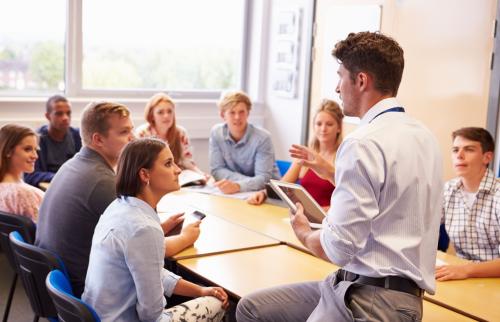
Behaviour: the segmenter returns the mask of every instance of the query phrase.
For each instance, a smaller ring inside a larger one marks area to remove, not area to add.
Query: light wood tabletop
[[[38,185],[41,190],[45,191],[49,188],[50,184],[49,182],[40,182]]]
[[[178,261],[180,267],[226,289],[234,298],[239,298],[261,289],[291,283],[322,280],[328,275],[336,270],[337,266],[285,245],[276,246],[210,256],[187,259]],[[423,321],[473,321],[472,319],[438,305],[425,301],[423,305],[424,309]],[[271,264],[268,260],[273,259]]]
[[[438,304],[444,306],[449,307],[454,310],[468,314],[480,319],[488,321],[500,321],[500,278],[472,278],[464,280],[456,280],[440,282],[436,281],[436,295],[425,294],[425,298]],[[455,256],[438,252],[438,258],[450,264],[459,264],[466,261]]]
[[[157,207],[158,212],[170,212],[174,209],[181,211],[186,208],[192,207],[208,214],[212,214],[255,231],[266,235],[298,248],[302,250],[307,251],[296,237],[290,225],[289,220],[288,209],[283,207],[267,204],[263,204],[259,206],[253,206],[242,200],[181,190],[167,195],[162,198]]]
[[[256,249],[182,260],[178,261],[178,265],[223,287],[237,297],[241,297],[259,289],[295,282],[301,282],[322,280],[329,274],[337,270],[337,266],[286,245],[276,246]]]
[[[268,246],[280,244],[280,241],[233,223],[213,215],[209,214],[202,220],[200,227],[200,235],[194,245],[173,256],[172,259],[175,260],[234,251]]]
[[[303,262],[300,258],[312,256],[298,250],[305,250],[296,237],[288,221],[288,209],[268,204],[257,206],[252,206],[241,200],[227,198],[202,194],[180,190],[163,198],[159,205],[159,210],[176,208],[180,209],[192,207],[208,214],[212,214],[229,221],[286,243],[298,249],[287,248],[283,246],[266,248],[255,250],[248,253],[242,252],[233,253],[219,258],[212,256],[190,262],[181,261],[188,268],[192,265],[199,265],[203,268],[212,266],[212,261],[221,262],[214,266],[214,272],[203,270],[201,275],[206,274],[218,280],[217,273],[221,274],[220,278],[231,278],[233,270],[220,270],[220,267],[230,267],[236,263],[248,261],[246,267],[252,269],[248,276],[258,276],[258,282],[266,287],[282,284],[287,280],[301,281],[305,279],[315,280],[322,274],[321,279],[328,274],[322,270],[326,264],[330,271],[334,271],[333,265],[316,258]],[[448,309],[482,320],[493,321],[500,321],[500,307],[496,305],[487,305],[487,303],[500,303],[500,278],[476,278],[456,281],[437,282],[436,295],[425,294],[425,299],[441,306],[446,310],[442,314],[449,314]],[[294,271],[267,273],[271,269],[281,270],[269,264],[265,261],[261,262],[253,257],[262,252],[274,252],[278,249],[288,249],[268,258],[280,258],[279,262],[291,261],[295,263],[300,263],[302,270]],[[245,290],[257,289],[254,282],[236,284],[235,294],[247,294]],[[438,258],[450,264],[463,262],[463,260],[451,255],[439,252]],[[226,287],[228,280],[220,280],[222,286]],[[234,262],[233,256],[242,257]],[[232,292],[231,288],[227,289]]]

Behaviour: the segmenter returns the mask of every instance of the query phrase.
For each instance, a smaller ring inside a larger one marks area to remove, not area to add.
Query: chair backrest
[[[53,303],[48,294],[45,284],[46,277],[51,270],[59,269],[67,273],[63,263],[57,255],[49,251],[25,242],[20,234],[16,231],[10,233],[9,237],[13,253],[15,257],[17,265],[17,270],[22,282],[34,313],[41,317],[57,317],[57,312]]]
[[[284,176],[285,174],[288,170],[291,165],[291,161],[280,160],[276,160],[276,164],[279,170],[281,176]]]
[[[1,247],[4,251],[9,262],[13,270],[17,272],[15,260],[10,244],[9,238],[9,234],[13,231],[18,231],[26,242],[33,244],[35,239],[36,227],[33,221],[29,218],[24,216],[11,214],[4,212],[0,211],[0,243]]]
[[[46,287],[57,309],[59,321],[68,322],[99,322],[100,319],[92,307],[74,296],[71,287],[69,280],[65,274],[58,270],[53,270],[48,275],[46,279]]]

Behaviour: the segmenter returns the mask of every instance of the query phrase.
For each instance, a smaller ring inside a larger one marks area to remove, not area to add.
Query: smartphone
[[[207,216],[201,212],[196,210],[187,216],[184,220],[184,221],[175,226],[167,235],[167,236],[171,236],[180,234],[181,231],[184,224],[184,223],[188,224],[195,221],[200,220],[202,220]]]
[[[207,216],[201,212],[196,210],[197,211],[194,211],[191,215],[198,220],[202,220]]]

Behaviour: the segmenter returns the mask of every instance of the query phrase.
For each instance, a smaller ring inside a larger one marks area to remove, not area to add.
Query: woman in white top
[[[116,188],[118,198],[110,204],[99,220],[94,233],[84,292],[81,298],[94,307],[102,321],[220,321],[227,306],[227,295],[221,287],[202,287],[184,280],[180,277],[164,269],[164,233],[155,209],[161,197],[168,193],[179,189],[178,178],[180,171],[168,146],[162,140],[149,138],[130,142],[124,149],[119,159]],[[165,297],[174,294],[197,298],[165,310],[166,301]]]

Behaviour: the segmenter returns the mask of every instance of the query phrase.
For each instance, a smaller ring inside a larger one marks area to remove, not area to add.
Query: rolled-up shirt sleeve
[[[378,204],[380,189],[383,184],[385,173],[383,155],[374,143],[366,140],[362,142],[355,139],[351,139],[343,143],[337,154],[336,167],[336,188],[332,196],[331,205],[327,216],[324,220],[320,238],[322,247],[330,261],[342,267],[350,262],[355,254],[365,247],[371,233],[371,228],[372,219],[380,213]]]
[[[164,295],[170,297],[172,296],[174,290],[177,283],[181,278],[181,277],[163,268],[162,273],[162,282],[164,290]]]

